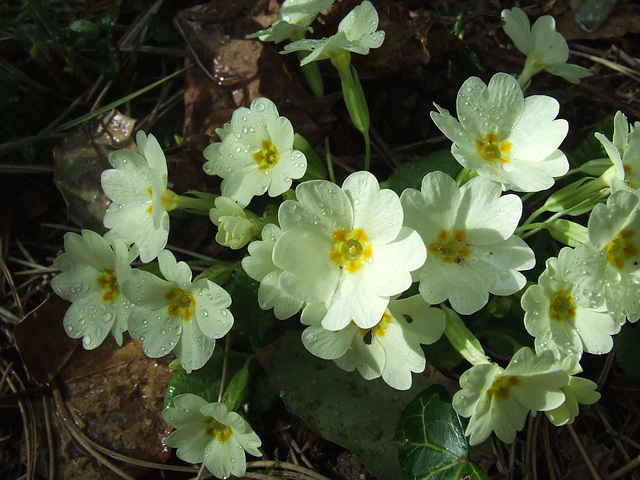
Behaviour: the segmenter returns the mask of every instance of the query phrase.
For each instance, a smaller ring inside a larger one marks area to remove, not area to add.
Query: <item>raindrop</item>
[[[109,312],[105,312],[102,317],[103,321],[108,322],[112,319],[112,314]]]

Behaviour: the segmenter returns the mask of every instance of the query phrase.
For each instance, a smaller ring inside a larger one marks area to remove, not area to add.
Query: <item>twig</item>
[[[613,363],[615,356],[615,344],[611,352],[607,356],[605,363],[596,383],[598,386],[597,390],[600,390],[607,378]]]
[[[527,433],[531,432],[531,437],[527,434],[527,441],[528,443],[527,448],[530,448],[531,454],[530,459],[531,465],[531,469],[533,480],[538,480],[537,463],[537,438],[540,425],[543,417],[543,413],[539,413],[536,417],[532,427],[531,424]],[[526,463],[524,471],[528,471]]]
[[[638,82],[640,82],[640,76],[636,70],[630,68],[607,59],[596,56],[590,54],[579,52],[574,50],[570,50],[570,54],[583,58],[587,59],[605,66],[610,69],[618,72],[633,79]]]
[[[196,480],[201,480],[205,474],[206,468],[204,461],[201,465],[201,466],[196,477]]]
[[[302,473],[313,479],[318,480],[329,480],[328,478],[314,471],[304,467],[285,462],[275,461],[265,461],[261,461],[247,462],[247,468],[257,469],[260,468],[276,468],[294,471],[295,472]]]
[[[623,467],[610,474],[609,480],[615,480],[622,477],[633,470],[640,466],[640,455],[639,455],[633,459],[633,460]]]
[[[48,450],[48,479],[55,479],[55,454],[53,436],[53,431],[51,423],[51,417],[50,412],[49,399],[45,397],[42,397],[42,401],[44,414],[47,438]]]
[[[590,458],[572,426],[573,425],[565,425],[571,436],[573,441],[590,473],[593,480],[601,480],[601,478],[593,465]]]
[[[545,456],[547,464],[550,480],[556,480],[555,470],[553,466],[552,456],[553,454],[551,449],[550,440],[549,428],[550,422],[546,421],[544,427],[544,433],[543,437],[545,452]]]
[[[225,386],[226,388],[226,380],[228,369],[228,354],[230,350],[230,346],[231,344],[230,339],[231,335],[229,331],[226,336],[225,343],[225,354],[223,359],[223,363],[221,376],[219,393],[218,398],[218,402],[222,402]]]

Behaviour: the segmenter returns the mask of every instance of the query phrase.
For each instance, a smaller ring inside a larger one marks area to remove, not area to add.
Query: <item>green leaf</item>
[[[597,30],[607,19],[613,11],[618,0],[582,0],[574,16],[575,20],[586,30],[590,32]]]
[[[225,352],[222,350],[215,350],[211,358],[203,367],[188,374],[184,371],[180,371],[175,374],[169,383],[164,398],[164,407],[172,407],[175,396],[186,393],[193,393],[205,399],[210,403],[217,402],[220,388],[221,376]],[[244,364],[244,355],[234,355],[229,357],[227,368],[227,379],[230,379]]]
[[[445,388],[440,385],[432,385],[420,393],[405,409],[398,424],[396,437],[399,448],[399,458],[404,480],[481,480],[489,478],[478,466],[468,460],[468,447],[459,418],[451,404],[451,400]]]
[[[274,327],[278,321],[273,314],[272,310],[262,310],[258,303],[258,293],[259,283],[249,277],[243,269],[239,268],[229,286],[228,291],[232,298],[232,303],[230,309],[234,317],[234,324],[233,331],[235,336],[234,340],[248,339],[249,343],[248,347],[258,348],[264,345],[266,336]]]
[[[194,280],[194,282],[203,278],[219,285],[223,285],[227,283],[234,269],[237,268],[238,264],[219,261],[215,261],[217,262],[210,266],[198,275]]]
[[[402,477],[397,457],[398,452],[394,442],[396,425],[403,409],[427,383],[448,383],[452,389],[457,385],[427,366],[427,370],[422,376],[414,375],[414,386],[409,391],[397,391],[390,387],[381,379],[367,381],[356,372],[346,372],[337,367],[333,362],[317,358],[307,351],[302,344],[299,331],[287,331],[280,340],[256,352],[257,356],[289,410],[303,419],[308,426],[324,438],[350,450],[358,456],[364,465],[378,480],[396,480]]]
[[[97,39],[99,35],[99,27],[94,23],[90,21],[85,19],[80,19],[82,20],[77,20],[70,25],[69,28],[72,32],[76,33],[84,42],[89,42],[93,41]]]
[[[616,351],[616,360],[626,374],[640,380],[640,349],[637,348],[640,343],[640,323],[636,324],[631,324],[627,323],[615,339]]]
[[[109,9],[107,10],[97,19],[97,23],[105,29],[110,31],[115,25],[119,16],[120,5],[117,3],[113,3]]]
[[[590,132],[580,144],[571,154],[571,159],[576,163],[580,165],[588,161],[600,158],[608,158],[607,154],[599,140],[594,136],[596,132],[600,132],[610,139],[612,138],[614,126],[614,115],[609,115],[591,132]]]
[[[117,77],[117,65],[116,58],[113,52],[109,47],[107,39],[101,39],[96,44],[95,48],[96,52],[96,56],[95,60],[97,69],[105,78],[114,79]]]
[[[389,187],[399,195],[407,188],[420,189],[421,183],[424,176],[429,173],[435,171],[442,171],[455,179],[462,169],[462,167],[455,159],[452,155],[450,149],[445,149],[436,151],[416,160],[409,162],[400,164],[394,171],[389,178]]]

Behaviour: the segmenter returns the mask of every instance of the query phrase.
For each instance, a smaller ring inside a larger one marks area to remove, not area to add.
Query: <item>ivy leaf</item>
[[[451,400],[445,388],[440,385],[432,385],[420,393],[405,409],[398,424],[396,436],[399,447],[399,458],[402,468],[404,480],[488,480],[488,476],[476,465],[468,460],[468,447],[459,418],[451,405]]]
[[[400,164],[394,171],[389,178],[389,187],[399,195],[407,188],[420,189],[422,180],[425,175],[434,171],[442,171],[455,179],[462,169],[462,167],[455,159],[452,155],[450,149],[444,149],[436,151],[416,160]]]
[[[640,350],[637,348],[640,343],[640,324],[627,324],[617,336],[615,341],[616,349],[616,360],[625,373],[637,379],[640,379]]]

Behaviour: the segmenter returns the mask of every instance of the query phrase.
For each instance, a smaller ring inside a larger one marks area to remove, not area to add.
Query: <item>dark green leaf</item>
[[[243,339],[248,339],[251,347],[256,348],[265,345],[265,336],[275,325],[278,321],[273,314],[273,310],[262,310],[258,303],[258,294],[259,282],[250,278],[242,268],[239,268],[229,286],[228,291],[232,298],[232,303],[230,309],[234,317],[234,325],[233,330],[236,340]]]
[[[161,45],[169,45],[181,41],[181,37],[177,30],[171,26],[171,24],[161,17],[157,15],[151,15],[149,22],[149,34],[154,43]]]
[[[99,35],[99,27],[94,23],[90,21],[85,19],[74,21],[69,27],[70,30],[78,35],[83,40],[87,42],[93,41],[97,39]]]
[[[200,279],[206,279],[218,285],[223,285],[228,282],[232,272],[237,266],[238,264],[219,261],[210,266],[198,275],[194,280],[194,282]]]
[[[575,20],[588,31],[591,32],[597,29],[604,23],[613,11],[618,0],[582,0],[575,14]]]
[[[116,58],[113,52],[109,47],[107,39],[101,39],[96,44],[96,66],[101,74],[108,79],[115,79],[117,75],[117,63]]]
[[[114,2],[107,11],[97,19],[97,23],[101,26],[107,30],[112,29],[115,25],[119,15],[120,4]]]
[[[572,152],[570,157],[576,164],[580,165],[591,160],[601,158],[607,158],[607,154],[599,140],[595,136],[595,132],[600,132],[610,139],[612,138],[614,125],[614,115],[609,115],[592,131],[589,133],[576,149]]]
[[[459,418],[451,405],[451,400],[445,388],[439,385],[432,385],[423,391],[405,408],[397,427],[397,440],[399,447],[399,457],[404,480],[479,480],[488,479],[487,475],[478,467],[468,460],[468,448]]]
[[[429,173],[435,171],[442,171],[455,179],[462,169],[462,167],[455,159],[452,155],[450,149],[445,149],[433,152],[422,158],[409,162],[400,164],[394,171],[389,178],[389,187],[399,195],[407,188],[420,189],[421,183],[424,176]]]
[[[616,359],[619,364],[626,374],[640,380],[640,349],[637,348],[640,343],[640,323],[637,324],[626,324],[619,334],[615,337],[616,353]]]
[[[211,358],[203,367],[188,374],[184,371],[180,371],[176,373],[169,383],[164,398],[164,408],[173,406],[173,400],[175,396],[186,393],[192,393],[198,395],[211,403],[217,402],[220,388],[221,376],[225,352],[222,350],[215,350]],[[244,365],[244,355],[241,356],[235,355],[229,357],[227,375],[227,379],[231,378]]]
[[[324,438],[340,445],[357,454],[365,466],[380,480],[397,480],[402,476],[397,457],[397,449],[394,444],[395,426],[404,407],[426,384],[440,382],[454,384],[429,367],[422,376],[414,376],[414,386],[409,391],[397,391],[390,387],[381,379],[367,381],[356,372],[346,372],[337,367],[333,362],[317,358],[307,351],[302,344],[299,331],[289,331],[277,342],[256,352],[258,358],[289,409],[304,420],[306,424]]]

